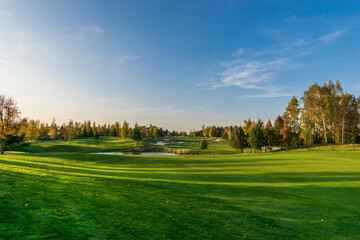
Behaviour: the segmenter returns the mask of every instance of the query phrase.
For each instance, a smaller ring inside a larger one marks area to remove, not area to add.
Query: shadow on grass
[[[72,164],[65,164],[54,161],[45,161],[14,159],[12,160],[0,160],[0,165],[7,165],[15,170],[17,168],[30,169],[38,171],[44,171],[54,174],[67,175],[81,177],[89,177],[124,180],[167,182],[186,184],[217,185],[244,186],[253,184],[261,186],[265,186],[269,184],[273,186],[284,184],[294,184],[298,183],[311,184],[318,184],[328,182],[349,182],[360,181],[360,176],[358,172],[345,171],[339,172],[332,171],[312,172],[278,172],[254,174],[247,174],[240,170],[245,165],[239,162],[238,165],[229,169],[225,167],[223,168],[217,166],[208,167],[206,161],[202,161],[203,170],[199,167],[194,168],[192,162],[171,164],[156,165],[155,169],[143,164],[144,160],[139,164],[128,162],[118,167],[87,166]],[[285,165],[289,163],[279,164],[270,164],[268,166]],[[261,164],[261,166],[266,166],[266,164]]]
[[[133,155],[134,156],[122,155],[103,155],[78,153],[69,153],[45,152],[43,153],[31,153],[29,156],[65,159],[78,162],[84,163],[113,164],[111,165],[126,164],[134,164],[141,163],[154,166],[155,165],[162,165],[167,164],[172,165],[176,164],[206,165],[233,165],[250,163],[248,166],[257,165],[253,163],[262,163],[266,164],[274,161],[282,163],[280,164],[285,164],[284,162],[292,160],[291,158],[282,156],[280,158],[276,155],[264,155],[262,159],[258,159],[259,155],[234,155],[229,160],[229,156],[209,155],[181,155],[165,156],[157,155],[159,156],[143,155],[139,156]]]
[[[220,166],[211,164],[236,163],[239,169],[249,163],[241,160],[185,160],[180,157],[148,157],[106,156],[102,157],[77,154],[50,155],[30,154],[23,156],[11,156],[7,159],[0,160],[1,171],[0,208],[1,227],[0,238],[18,238],[97,239],[234,239],[242,238],[255,239],[328,239],[341,236],[350,239],[356,239],[360,225],[358,219],[360,208],[357,198],[359,194],[359,187],[345,187],[313,186],[312,183],[360,181],[359,172],[343,171],[284,172],[257,174],[235,173],[227,174],[227,170],[216,177],[212,175]],[[270,183],[302,183],[307,184],[302,186],[280,186]],[[260,186],[242,185],[238,183],[260,183]],[[104,164],[117,162],[122,165],[112,164],[107,169]],[[260,167],[267,163],[272,166],[271,162],[258,162]],[[289,164],[285,159],[279,163],[283,165]],[[200,169],[210,164],[209,170]],[[46,161],[34,160],[40,157]],[[8,190],[4,190],[4,186],[9,186]],[[187,167],[189,172],[183,172]],[[27,208],[24,203],[29,203]]]
[[[48,175],[42,178],[37,178],[32,174],[23,172],[12,175],[8,172],[1,171],[18,186],[13,186],[11,194],[0,195],[0,212],[5,221],[0,222],[0,226],[5,226],[0,236],[45,238],[72,239],[78,237],[85,239],[101,235],[105,238],[119,237],[123,234],[129,238],[146,238],[155,239],[170,238],[175,239],[180,234],[182,239],[193,239],[194,234],[202,238],[235,239],[245,234],[251,239],[327,239],[340,235],[355,239],[359,225],[358,220],[359,203],[349,200],[349,207],[344,202],[344,196],[356,196],[359,192],[359,188],[341,188],[304,186],[300,187],[243,187],[222,185],[202,188],[196,183],[178,185],[178,182],[164,182],[121,180],[94,175],[83,179],[71,172],[59,172],[59,175]],[[76,178],[61,180],[60,175],[72,176]],[[24,207],[25,199],[30,196],[29,207]],[[335,175],[331,172],[325,172],[321,176]],[[327,222],[322,224],[320,220],[324,218]],[[315,172],[303,176],[319,174]],[[351,175],[349,172],[342,175]]]

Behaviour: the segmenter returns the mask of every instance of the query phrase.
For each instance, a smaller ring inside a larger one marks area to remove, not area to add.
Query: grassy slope
[[[359,239],[360,193],[360,151],[313,151],[249,155],[160,156],[111,156],[80,153],[43,153],[11,154],[0,157],[0,239],[52,239],[238,239]]]
[[[130,139],[124,139],[116,137],[102,137],[98,139],[93,138],[77,139],[65,142],[61,140],[53,141],[48,141],[36,143],[28,147],[23,147],[22,151],[29,152],[37,153],[48,152],[80,152],[87,153],[91,152],[114,151],[127,151],[133,147],[135,142]]]
[[[340,145],[342,144],[337,145],[333,144],[334,145],[317,146],[300,148],[291,151],[334,151],[338,150],[355,151],[360,151],[360,144],[346,144]]]
[[[200,150],[200,141],[205,138],[195,137],[196,138],[190,137],[178,137],[174,138],[171,139],[173,139],[182,142],[186,142],[184,143],[173,143],[168,146],[173,146],[171,145],[180,146],[180,148],[188,149],[202,152],[205,154],[235,154],[239,152],[235,151],[231,146],[230,148],[228,141],[212,141],[207,138],[206,138],[209,143],[208,149],[204,150]]]
[[[116,137],[100,137],[99,139],[89,138],[81,139],[77,139],[65,142],[63,141],[50,141],[35,143],[28,147],[23,147],[22,150],[26,152],[36,153],[51,152],[77,152],[88,153],[93,152],[116,151],[131,151],[135,143],[132,139],[124,139]],[[200,148],[200,142],[202,138],[178,137],[171,137],[175,141],[185,142],[181,143],[174,142],[168,146],[176,146],[175,149],[189,149],[202,152],[205,154],[234,154],[238,153],[231,147],[229,145],[227,141],[219,141],[217,142],[208,140],[210,144],[207,150],[202,151]]]

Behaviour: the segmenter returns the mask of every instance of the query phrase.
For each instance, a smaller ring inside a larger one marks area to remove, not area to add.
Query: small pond
[[[158,141],[154,144],[159,145],[164,145],[168,144],[168,142],[160,141]]]
[[[98,153],[93,153],[91,154],[95,154],[112,155],[177,155],[172,153],[156,152],[100,152]]]
[[[154,144],[157,145],[164,145],[174,143],[182,144],[187,142],[182,141],[168,142],[162,141],[158,141]]]

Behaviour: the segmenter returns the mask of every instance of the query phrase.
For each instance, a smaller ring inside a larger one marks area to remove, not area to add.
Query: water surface
[[[172,153],[156,152],[99,152],[97,153],[93,153],[91,154],[95,154],[112,155],[177,155]]]

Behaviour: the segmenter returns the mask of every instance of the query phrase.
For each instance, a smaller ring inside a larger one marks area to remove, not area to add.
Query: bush
[[[178,155],[194,155],[198,154],[197,152],[187,149],[178,149],[180,150],[175,150],[175,153]]]
[[[20,144],[16,143],[9,145],[4,148],[4,150],[9,151],[20,151],[21,149],[21,148]]]
[[[209,144],[204,138],[202,141],[201,139],[200,146],[202,150],[208,149],[207,148]]]
[[[31,145],[31,143],[29,142],[23,142],[25,143],[21,143],[20,146],[23,147],[27,147]]]
[[[8,136],[8,137],[5,142],[5,145],[9,146],[16,143],[20,143],[24,141],[25,134],[23,133],[19,135],[12,135]]]
[[[174,149],[167,147],[163,147],[163,152],[168,153],[174,153],[178,155],[195,155],[200,154],[196,151],[195,151],[188,149]]]

